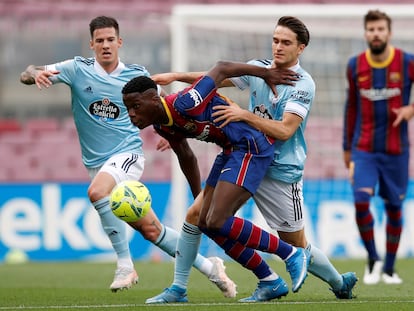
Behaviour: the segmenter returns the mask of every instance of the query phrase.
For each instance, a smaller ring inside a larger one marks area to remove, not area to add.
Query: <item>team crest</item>
[[[196,125],[192,122],[188,122],[183,126],[186,131],[189,132],[193,132],[197,129]]]
[[[389,76],[390,81],[394,83],[396,83],[400,81],[401,79],[401,77],[399,72],[391,72]]]

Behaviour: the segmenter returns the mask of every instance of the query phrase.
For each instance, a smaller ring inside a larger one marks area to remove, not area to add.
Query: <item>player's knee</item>
[[[369,202],[372,195],[372,194],[368,189],[364,189],[360,188],[362,189],[358,189],[354,192],[354,196],[355,202]]]
[[[200,211],[196,208],[195,209],[193,205],[192,207],[189,208],[186,215],[186,222],[187,222],[193,225],[197,225],[199,222]]]
[[[103,189],[95,185],[91,184],[89,187],[87,192],[90,202],[95,202],[109,195],[107,192],[103,191]]]

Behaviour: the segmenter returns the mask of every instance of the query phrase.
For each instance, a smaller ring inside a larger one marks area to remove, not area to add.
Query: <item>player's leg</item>
[[[247,269],[253,272],[259,280],[257,287],[253,294],[246,298],[241,299],[240,302],[252,302],[267,301],[287,295],[288,289],[286,282],[274,272],[256,251],[250,248],[247,248],[242,244],[238,242],[216,234],[210,230],[205,230],[205,233],[219,245],[228,255]],[[214,192],[214,188],[207,184],[204,190],[204,198],[203,207],[200,214],[200,219],[206,219],[212,196]],[[211,178],[206,181],[211,183]]]
[[[374,194],[374,190],[378,179],[377,161],[375,155],[364,152],[352,151],[352,159],[350,171],[350,178],[352,185],[356,215],[355,216],[361,239],[368,254],[368,261],[365,269],[363,281],[366,284],[377,284],[380,280],[381,273],[383,264],[378,254],[375,241],[374,222],[374,217],[370,210],[370,202],[371,198]]]
[[[383,199],[384,197],[386,217],[386,252],[383,269],[382,279],[385,284],[402,284],[402,280],[395,271],[395,263],[403,225],[402,207],[403,199],[406,195],[408,184],[408,152],[401,155],[383,155],[379,186],[379,194]]]
[[[186,294],[190,272],[193,265],[198,266],[203,268],[210,281],[212,281],[223,293],[225,297],[235,297],[236,293],[236,284],[225,274],[225,267],[221,258],[215,257],[211,257],[206,259],[198,253],[199,246],[201,238],[201,232],[195,224],[198,220],[199,211],[200,211],[204,193],[200,193],[195,200],[193,204],[189,209],[186,216],[186,220],[179,235],[176,248],[174,278],[172,285],[162,293],[146,300],[147,304],[182,302],[187,302]]]
[[[278,231],[279,238],[297,247],[302,247],[307,249],[311,256],[311,261],[308,268],[309,272],[326,282],[330,285],[332,290],[338,298],[345,298],[349,299],[353,297],[352,290],[357,280],[355,273],[349,273],[341,275],[335,268],[324,253],[315,246],[307,242],[304,227],[304,218],[303,201],[302,180],[295,183],[287,183],[267,177],[263,179],[257,191],[254,196],[255,203],[269,226],[271,228]]]
[[[122,164],[123,162],[128,161],[136,174],[140,177],[142,173],[144,161],[143,157],[136,154],[126,153],[113,156],[100,168],[92,169],[88,170],[91,177],[92,181],[88,189],[88,196],[92,204],[98,213],[102,226],[110,241],[117,255],[117,267],[113,281],[109,288],[114,292],[120,289],[130,288],[134,284],[138,282],[138,276],[134,268],[133,262],[130,254],[129,243],[127,239],[125,223],[114,216],[111,210],[109,202],[109,195],[116,184],[126,179],[126,172],[122,170],[110,165],[109,161]],[[121,165],[116,167],[122,167]]]
[[[215,239],[222,237],[238,242],[246,247],[278,255],[284,261],[292,279],[292,288],[293,292],[297,292],[303,283],[307,275],[307,267],[309,260],[305,250],[297,248],[281,240],[276,236],[264,230],[245,219],[233,216],[237,211],[246,201],[250,196],[250,192],[240,186],[224,181],[219,181],[215,188],[206,218],[202,220],[201,226],[209,236]]]

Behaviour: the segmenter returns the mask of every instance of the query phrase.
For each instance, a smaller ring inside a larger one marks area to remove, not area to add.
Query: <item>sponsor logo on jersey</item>
[[[120,114],[120,110],[117,105],[111,102],[108,98],[105,98],[100,101],[93,102],[89,107],[89,112],[94,116],[99,119],[103,121],[110,121],[118,118]]]
[[[203,129],[201,133],[195,137],[197,138],[195,139],[201,140],[203,141],[208,139],[210,132],[210,125],[206,125]]]
[[[388,88],[376,89],[370,88],[372,89],[361,89],[360,92],[361,96],[370,100],[371,101],[387,100],[388,99],[393,97],[398,96],[401,94],[401,90],[398,88]]]

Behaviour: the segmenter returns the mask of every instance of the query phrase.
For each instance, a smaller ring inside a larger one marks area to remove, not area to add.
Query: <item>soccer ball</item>
[[[127,222],[134,222],[145,216],[151,208],[151,201],[152,201],[150,193],[147,187],[142,183],[138,181],[128,180],[130,181],[125,181],[118,184],[115,187],[112,191],[110,197],[110,203],[111,209],[114,215],[118,217],[118,218]]]

